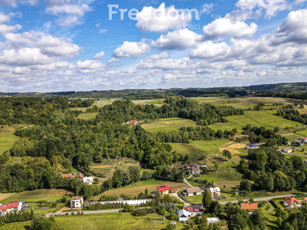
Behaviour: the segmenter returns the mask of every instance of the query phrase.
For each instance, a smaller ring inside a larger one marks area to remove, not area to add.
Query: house
[[[303,142],[307,143],[307,137],[306,137],[302,139],[305,141]]]
[[[170,191],[170,193],[177,193],[178,192],[178,188],[171,188]]]
[[[206,186],[205,189],[205,191],[210,193],[213,198],[216,198],[221,196],[221,189],[218,187],[210,187]]]
[[[73,174],[69,173],[71,174],[62,174],[62,178],[71,179],[75,178],[74,177]]]
[[[185,189],[182,193],[184,196],[189,196],[200,195],[202,194],[202,190],[198,187],[193,187]]]
[[[76,176],[77,180],[83,181],[84,175],[81,173],[80,173]]]
[[[212,218],[207,218],[207,222],[208,224],[212,224],[219,223],[220,219],[217,217],[210,217]]]
[[[286,197],[284,201],[284,205],[287,207],[292,208],[297,207],[301,207],[301,202],[296,199],[297,198],[291,197]]]
[[[72,197],[70,202],[70,206],[72,209],[75,208],[82,208],[83,204],[83,196],[75,196],[73,197]]]
[[[189,173],[193,175],[197,175],[200,174],[201,170],[200,172],[200,167],[196,164],[189,164],[185,165],[187,166]]]
[[[130,120],[128,123],[130,124],[137,125],[138,122],[135,120]]]
[[[160,195],[162,196],[170,194],[169,193],[170,189],[168,185],[161,185],[163,186],[158,186],[158,190]]]
[[[18,213],[22,208],[22,204],[23,206],[22,202],[11,202],[11,203],[0,205],[0,216],[4,216],[11,213]]]
[[[259,148],[259,144],[254,142],[250,142],[246,147],[246,149],[258,149]]]
[[[282,152],[286,154],[288,154],[292,152],[292,148],[291,147],[287,147],[283,149]]]
[[[94,184],[93,183],[94,178],[91,176],[89,177],[83,177],[82,181],[83,179],[83,183],[90,185]]]
[[[302,203],[306,204],[304,203],[307,203],[307,197],[305,197],[302,202]]]
[[[242,203],[240,204],[241,208],[241,209],[249,211],[249,212],[254,211],[258,209],[258,207],[257,203],[251,203],[248,201],[244,202],[246,203]]]
[[[179,222],[188,222],[189,220],[190,215],[191,217],[191,213],[183,209],[178,212],[178,216]]]
[[[189,212],[190,212],[190,216],[192,217],[198,215],[202,215],[204,210],[203,205],[194,205],[190,207],[183,207],[183,209]]]

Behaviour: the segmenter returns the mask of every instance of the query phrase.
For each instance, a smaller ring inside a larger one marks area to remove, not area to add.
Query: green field
[[[87,120],[95,119],[98,114],[99,113],[83,113],[79,115],[78,118],[78,119],[82,119]]]
[[[99,230],[103,229],[108,230],[128,230],[132,229],[139,230],[158,230],[166,228],[166,227],[169,222],[168,220],[162,220],[162,217],[156,214],[152,214],[147,216],[141,217],[135,217],[128,213],[107,213],[109,214],[73,216],[57,217],[55,219],[59,226],[65,230]],[[0,230],[8,230],[27,229],[31,222],[24,222],[22,223],[7,224],[0,227]],[[177,228],[182,229],[183,225],[177,222]]]
[[[182,127],[196,126],[196,122],[192,121],[192,120],[176,118],[166,118],[164,119],[160,119],[147,124],[142,124],[142,126],[146,131],[154,133],[154,132],[163,131],[168,131],[177,130]]]
[[[301,127],[302,128],[306,127],[301,124],[297,122],[291,121],[278,116],[274,115],[276,111],[272,110],[268,110],[264,111],[248,111],[244,112],[244,115],[239,115],[235,116],[227,117],[226,118],[228,122],[224,123],[218,123],[208,126],[211,128],[215,130],[230,130],[235,128],[240,132],[241,132],[243,127],[249,124],[253,126],[263,126],[269,129],[275,129],[273,128],[278,127],[281,129],[287,129],[285,128],[293,129]]]
[[[218,140],[206,141],[190,141],[190,143],[170,143],[173,148],[173,150],[180,154],[186,155],[190,155],[189,156],[192,161],[196,161],[200,159],[199,158],[208,156],[209,155],[213,155],[218,154],[220,153],[219,148],[223,145],[230,141],[226,139],[216,139]]]
[[[13,145],[19,138],[16,136],[14,134],[15,129],[11,127],[5,127],[0,129],[0,155],[4,154],[2,153],[4,152],[11,149]]]
[[[19,193],[16,193],[9,197],[4,200],[1,201],[1,203],[8,203],[14,201],[24,201],[28,202],[47,201],[54,201],[60,199],[67,193],[69,193],[69,192],[63,189],[41,189],[39,190],[27,191]]]

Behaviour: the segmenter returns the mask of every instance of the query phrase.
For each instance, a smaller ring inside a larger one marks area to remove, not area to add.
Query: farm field
[[[87,120],[95,119],[98,114],[99,113],[83,113],[79,115],[78,118],[78,119],[82,119]]]
[[[278,127],[281,129],[295,129],[300,127],[301,128],[307,128],[307,127],[297,122],[291,121],[275,115],[273,114],[277,111],[271,110],[267,110],[265,111],[246,111],[245,110],[244,115],[239,115],[228,117],[226,117],[226,118],[228,122],[224,123],[218,123],[208,126],[211,128],[215,130],[231,130],[235,128],[236,129],[240,132],[242,132],[242,128],[248,124],[252,125],[253,126],[263,126],[269,129],[275,129],[273,128]]]
[[[164,181],[153,180],[150,180],[146,181],[141,181],[137,182],[134,184],[130,185],[120,188],[109,190],[103,193],[103,195],[120,195],[122,194],[136,196],[140,193],[145,191],[145,189],[148,189],[149,192],[156,191],[158,185],[165,185],[165,184],[169,185],[170,188],[180,188],[185,187],[187,186],[183,183],[170,182]]]
[[[196,124],[197,123],[193,121],[188,119],[174,118],[164,118],[166,119],[162,119],[146,124],[142,124],[142,126],[146,131],[154,133],[154,132],[163,131],[168,131],[177,130],[183,127],[195,126]]]
[[[1,128],[0,131],[0,155],[2,155],[5,151],[10,150],[14,143],[19,139],[18,137],[14,135],[15,129],[16,128],[12,127],[4,126],[4,128]]]
[[[14,201],[24,201],[29,202],[46,201],[53,201],[57,200],[61,198],[67,193],[69,193],[69,192],[63,189],[40,189],[42,190],[25,191],[27,192],[16,193],[8,197],[3,200],[1,200],[1,203],[6,203]]]
[[[72,216],[59,217],[55,218],[56,222],[62,229],[67,230],[82,230],[86,229],[88,230],[113,229],[124,230],[129,229],[144,230],[148,229],[153,230],[158,230],[166,228],[168,220],[162,220],[161,216],[154,214],[142,217],[135,217],[128,213],[108,213],[108,214]],[[0,227],[0,230],[6,230],[27,229],[31,222],[23,222],[21,223],[7,224],[4,226]],[[180,229],[184,226],[177,222],[177,228]]]

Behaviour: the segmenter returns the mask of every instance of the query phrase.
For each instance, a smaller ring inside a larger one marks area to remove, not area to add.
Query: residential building
[[[83,196],[75,196],[71,198],[70,204],[71,208],[82,208],[84,200],[83,202]]]
[[[191,187],[193,188],[188,188],[183,191],[182,194],[185,196],[189,196],[200,195],[202,194],[202,190],[198,187]]]
[[[259,148],[259,144],[254,142],[250,142],[246,147],[246,149],[258,149]]]
[[[22,208],[22,204],[23,206],[22,202],[10,202],[12,203],[4,204],[0,205],[0,216],[4,216],[11,213],[18,213]]]
[[[258,209],[258,207],[257,203],[251,203],[248,201],[244,202],[246,203],[242,203],[240,204],[241,208],[241,209],[249,211],[249,212],[254,211]]]
[[[283,149],[282,152],[286,154],[288,154],[292,152],[292,148],[291,147],[287,147]]]
[[[76,177],[77,180],[82,181],[83,181],[84,175],[81,173],[79,173]]]
[[[216,198],[221,196],[221,189],[219,187],[215,187],[205,186],[205,191],[210,193],[213,198]]]
[[[94,178],[92,176],[88,177],[83,177],[82,181],[83,179],[83,183],[85,183],[89,185],[92,185],[93,183]]]
[[[188,222],[190,217],[191,217],[191,213],[183,209],[179,211],[178,214],[178,218],[179,222]]]
[[[169,193],[170,189],[168,185],[160,185],[162,186],[158,186],[158,190],[160,195],[162,196],[170,194]]]
[[[219,223],[220,219],[217,217],[210,217],[212,218],[207,218],[207,222],[208,224],[212,224]]]
[[[301,202],[299,201],[294,197],[286,197],[284,201],[284,205],[287,207],[292,208],[297,207],[301,207]]]
[[[70,173],[71,174],[62,174],[62,178],[71,179],[75,178],[74,177],[74,175]]]
[[[178,188],[171,188],[170,191],[170,193],[177,193],[178,192]]]
[[[190,214],[191,217],[198,215],[202,215],[204,210],[203,205],[194,205],[190,207],[183,207],[183,209],[189,212],[190,212],[191,216]]]
[[[130,124],[137,125],[139,123],[135,120],[130,120],[128,123]]]
[[[305,141],[303,142],[307,143],[307,137],[306,137],[302,139]]]
[[[188,164],[186,165],[188,170],[190,174],[195,175],[197,175],[201,173],[200,168],[197,164],[195,164],[191,163],[193,164]]]

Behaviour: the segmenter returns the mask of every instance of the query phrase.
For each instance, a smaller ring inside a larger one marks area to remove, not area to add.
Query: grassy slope
[[[42,200],[47,201],[54,201],[60,199],[67,191],[63,189],[42,189],[38,190],[28,191],[25,192],[17,193],[1,201],[1,203],[7,203],[13,201],[19,201],[34,202]]]
[[[0,129],[0,155],[4,154],[2,153],[10,149],[13,145],[19,138],[16,136],[14,134],[15,129],[12,127],[5,127]]]
[[[164,229],[169,221],[163,221],[161,217],[156,214],[152,214],[147,216],[141,217],[135,217],[128,213],[108,213],[110,214],[93,215],[73,216],[57,217],[56,222],[65,230],[98,230],[102,229],[111,230],[115,229],[118,230],[127,230],[131,229],[140,230],[146,229],[153,230]],[[31,224],[29,222],[24,222],[20,223],[9,224],[0,227],[0,230],[7,230],[24,229]],[[178,229],[182,229],[183,225],[177,222]]]
[[[161,119],[157,121],[152,122],[147,124],[143,124],[142,126],[145,130],[149,132],[168,131],[177,130],[182,127],[195,126],[196,124],[194,121],[186,119],[174,118],[167,118],[165,119]]]
[[[81,119],[88,120],[95,119],[98,114],[99,113],[83,113],[79,115],[78,118]]]

